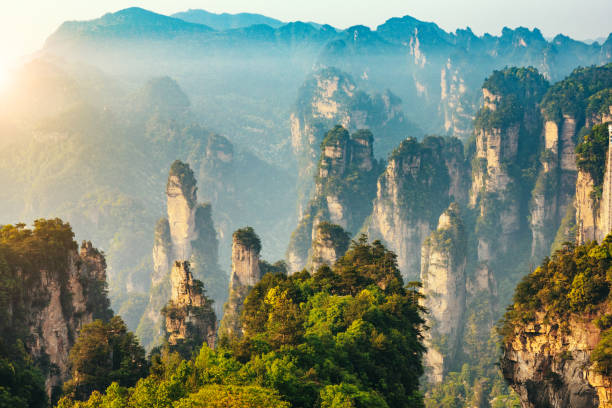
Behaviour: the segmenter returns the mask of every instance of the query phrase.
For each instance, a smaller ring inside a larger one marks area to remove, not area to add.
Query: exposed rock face
[[[197,238],[197,232],[195,228],[195,216],[197,200],[196,195],[197,188],[195,179],[190,169],[183,164],[179,165],[175,162],[172,167],[168,178],[166,191],[168,220],[173,252],[171,256],[175,259],[189,259],[192,251],[191,242]]]
[[[404,140],[390,157],[386,169],[377,182],[377,191],[371,216],[367,228],[372,239],[380,239],[398,255],[398,265],[405,279],[414,280],[420,275],[421,245],[435,227],[439,217],[448,206],[452,198],[459,200],[465,197],[467,174],[461,142],[457,139],[445,139],[437,137],[429,137],[420,143],[413,139]]]
[[[612,149],[609,148],[612,144],[612,124],[608,124],[608,149],[606,159],[606,163],[604,171],[604,176],[602,190],[602,198],[600,204],[600,210],[599,214],[601,230],[607,235],[612,229]],[[603,241],[603,236],[599,238],[599,242]]]
[[[599,240],[603,234],[597,222],[598,216],[598,212],[596,209],[595,201],[591,196],[594,186],[594,181],[588,172],[579,171],[576,186],[576,197],[575,201],[577,226],[577,239],[580,244],[592,240]]]
[[[538,258],[547,254],[556,232],[556,228],[560,223],[572,201],[576,183],[575,144],[576,120],[566,115],[560,127],[554,120],[545,120],[543,134],[544,148],[540,158],[541,167],[535,187],[532,194],[532,201],[530,209],[530,225],[532,233],[532,257]]]
[[[525,240],[534,239],[528,224],[528,197],[532,194],[534,181],[524,177],[526,170],[537,167],[537,153],[540,147],[542,131],[542,122],[538,104],[548,88],[546,80],[533,68],[511,68],[494,72],[483,84],[483,105],[475,122],[476,141],[474,158],[472,162],[472,180],[469,203],[477,212],[477,245],[478,275],[495,277],[503,275],[509,263],[503,260],[510,255],[530,257],[531,245],[521,245]],[[547,205],[541,207],[542,198],[537,196],[533,200],[535,204],[533,224],[543,223],[537,216],[550,209]],[[559,223],[551,227],[553,237]]]
[[[162,312],[165,317],[166,338],[171,349],[179,350],[189,356],[191,351],[199,349],[205,342],[211,349],[215,347],[217,319],[212,308],[212,301],[205,296],[202,282],[194,279],[190,270],[188,261],[176,261],[171,271],[170,277],[171,283],[171,299]]]
[[[359,90],[353,79],[347,74],[335,68],[326,68],[316,72],[306,80],[299,92],[295,113],[291,113],[291,130],[293,151],[298,160],[300,192],[300,216],[308,209],[304,206],[308,201],[312,187],[312,180],[317,170],[318,147],[328,130],[337,124],[352,132],[358,129],[371,128],[376,136],[378,154],[384,157],[406,135],[416,128],[406,120],[401,110],[401,100],[390,92],[371,96]]]
[[[218,264],[218,241],[212,219],[212,210],[210,204],[197,204],[197,194],[196,181],[188,164],[177,161],[172,164],[167,183],[167,218],[162,218],[156,226],[153,253],[153,264],[152,285],[148,304],[137,331],[145,347],[149,348],[161,341],[164,335],[160,310],[169,301],[171,288],[170,273],[176,260],[188,260],[194,277],[203,282],[214,302],[213,308],[217,314],[222,315],[222,306],[226,298],[227,277]]]
[[[242,330],[240,321],[240,317],[245,300],[250,290],[258,283],[262,276],[262,268],[260,262],[261,243],[251,226],[235,231],[233,235],[232,254],[232,272],[230,282],[229,295],[229,299],[224,308],[224,315],[220,329],[221,335],[229,337],[242,335]]]
[[[323,265],[332,265],[345,254],[349,247],[350,241],[350,236],[338,225],[325,222],[320,222],[315,228],[315,236],[312,245],[312,253],[311,266],[314,271]]]
[[[173,253],[172,242],[170,234],[170,226],[167,218],[163,218],[158,221],[155,230],[155,237],[153,251],[153,266],[152,285],[156,285],[160,283],[164,277],[166,277],[170,271],[169,268],[174,257]]]
[[[312,245],[317,233],[317,225],[322,222],[330,222],[338,225],[352,234],[356,234],[371,211],[371,203],[375,193],[375,182],[379,166],[373,155],[373,134],[366,130],[360,130],[349,136],[348,131],[339,125],[328,132],[321,146],[321,152],[314,194],[300,220],[297,228],[292,235],[287,254],[290,272],[295,272],[305,267],[313,256]]]
[[[577,239],[578,243],[582,243],[592,240],[600,242],[612,229],[612,169],[610,168],[612,161],[612,152],[609,147],[612,140],[612,125],[608,125],[608,146],[606,154],[604,172],[600,186],[601,196],[597,197],[595,194],[596,183],[592,176],[589,172],[582,169],[578,171],[578,176],[576,184],[576,196],[575,200],[577,232]]]
[[[26,331],[25,348],[35,361],[49,361],[42,368],[46,379],[45,386],[49,396],[71,377],[68,355],[82,326],[91,322],[95,319],[109,319],[112,315],[109,301],[106,295],[106,263],[103,255],[88,241],[83,241],[79,252],[70,249],[64,256],[68,262],[58,271],[53,265],[49,265],[33,274],[17,271],[17,281],[23,280],[27,291],[18,303],[8,303],[8,320],[1,325],[7,325],[17,339],[24,327]],[[13,302],[20,297],[15,293]]]
[[[469,94],[471,90],[468,88],[461,68],[455,66],[451,56],[441,70],[440,79],[440,108],[444,121],[444,129],[448,133],[465,140],[469,137],[473,118],[473,114],[478,108],[474,100]]]
[[[453,361],[459,348],[459,344],[465,306],[466,284],[466,235],[457,204],[452,204],[440,217],[437,228],[423,243],[421,262],[421,280],[423,284],[424,306],[428,309],[427,324],[431,329],[426,335],[427,354],[425,356],[425,365],[428,369],[427,376],[429,381],[434,383],[441,382],[446,371],[445,362]]]
[[[517,328],[510,341],[506,344],[501,363],[502,374],[519,395],[524,408],[551,407],[555,408],[576,407],[612,407],[612,380],[596,372],[590,361],[590,354],[600,340],[600,331],[589,319],[583,320],[570,319],[568,330],[559,329],[563,322],[555,321],[544,322],[544,315],[538,315],[537,322],[528,324],[525,328]]]

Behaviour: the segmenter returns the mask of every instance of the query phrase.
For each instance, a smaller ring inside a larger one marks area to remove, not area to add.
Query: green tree
[[[141,378],[147,375],[148,366],[145,357],[145,353],[134,334],[128,331],[126,325],[119,316],[115,316],[107,323],[97,320],[83,327],[79,336],[69,355],[72,372],[72,379],[65,384],[65,391],[78,399],[85,399],[95,390],[102,391],[114,381],[118,382],[121,386],[133,386]]]

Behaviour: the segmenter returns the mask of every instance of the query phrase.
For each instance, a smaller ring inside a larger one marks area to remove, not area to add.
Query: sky
[[[593,39],[607,36],[612,30],[612,0],[299,0],[77,0],[18,0],[3,5],[0,17],[0,68],[12,64],[22,56],[32,53],[41,48],[45,40],[63,21],[94,19],[106,13],[133,6],[137,6],[163,14],[170,14],[192,8],[203,9],[213,12],[248,12],[264,14],[285,21],[311,21],[330,24],[340,29],[359,24],[374,28],[389,18],[408,14],[424,21],[432,21],[448,31],[470,26],[476,34],[484,33],[499,34],[504,26],[512,27],[523,26],[530,28],[539,27],[547,38],[562,33],[577,39]]]

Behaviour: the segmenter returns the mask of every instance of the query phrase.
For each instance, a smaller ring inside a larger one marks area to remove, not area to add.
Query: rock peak
[[[202,282],[193,278],[188,261],[175,261],[171,273],[171,299],[162,311],[166,319],[166,334],[170,347],[188,355],[193,350],[198,348],[205,342],[212,348],[215,344],[217,320],[212,307],[212,301],[205,296]]]
[[[233,236],[232,255],[232,268],[231,283],[232,287],[238,285],[254,286],[261,278],[261,272],[259,264],[259,257],[261,249],[261,243],[259,238],[252,227],[245,227],[234,232]]]
[[[233,235],[232,256],[232,272],[230,280],[229,297],[229,301],[225,304],[223,319],[220,330],[221,336],[225,336],[229,337],[242,335],[242,329],[240,319],[245,300],[253,286],[254,286],[260,281],[263,274],[260,259],[261,243],[259,238],[251,226],[236,230]]]
[[[323,265],[332,265],[345,254],[348,249],[350,242],[350,236],[341,226],[327,222],[320,222],[315,228],[315,235],[312,246],[312,267],[314,270]]]

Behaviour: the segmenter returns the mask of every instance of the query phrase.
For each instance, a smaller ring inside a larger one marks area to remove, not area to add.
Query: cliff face
[[[405,279],[413,280],[419,276],[420,267],[421,245],[435,227],[439,217],[448,206],[453,198],[459,200],[465,197],[467,175],[461,142],[457,139],[445,139],[437,137],[428,137],[422,143],[410,138],[403,141],[390,157],[387,167],[378,180],[376,196],[367,229],[372,239],[380,239],[398,255],[398,265]]]
[[[542,122],[538,104],[548,88],[548,82],[534,68],[510,68],[502,71],[495,71],[483,84],[483,105],[474,121],[475,139],[469,205],[474,211],[476,218],[475,232],[477,237],[474,269],[471,273],[473,293],[485,292],[489,308],[493,311],[496,303],[497,283],[505,276],[516,273],[517,259],[528,259],[531,255],[532,247],[529,242],[533,235],[529,223],[529,206],[536,179],[530,175],[538,169],[538,153],[541,148]],[[482,321],[482,330],[488,330],[494,325],[494,321]],[[471,299],[469,308],[475,313],[478,303]],[[550,228],[556,232],[558,223]],[[489,318],[495,319],[494,312]]]
[[[68,355],[81,327],[97,318],[109,318],[112,314],[105,292],[99,292],[106,284],[106,263],[103,255],[88,242],[83,241],[79,254],[75,252],[70,253],[67,273],[68,279],[66,286],[49,270],[41,270],[40,285],[32,299],[28,324],[31,337],[28,341],[27,346],[34,357],[40,359],[46,355],[51,363],[57,370],[51,370],[46,379],[46,390],[50,395],[54,387],[59,387],[70,378],[70,370]],[[49,301],[44,308],[37,310],[35,304],[45,298]]]
[[[532,201],[530,213],[532,236],[532,257],[541,257],[548,252],[553,239],[556,232],[554,226],[558,225],[565,214],[571,202],[576,183],[575,144],[576,120],[566,114],[560,127],[554,120],[544,120],[543,139],[544,143],[543,152],[540,157],[541,167],[532,196]]]
[[[197,350],[205,343],[213,349],[215,345],[217,320],[212,307],[212,302],[204,294],[204,288],[202,282],[194,279],[189,268],[189,261],[176,261],[171,271],[170,278],[172,287],[170,300],[161,313],[165,316],[166,338],[171,349],[179,350],[186,355],[190,355],[192,351]]]
[[[473,89],[470,89],[470,82],[474,79],[465,76],[465,65],[455,62],[452,57],[447,59],[447,63],[440,68],[440,101],[439,112],[443,120],[445,131],[463,140],[467,140],[470,136],[472,123],[474,118],[474,112],[478,110],[477,100],[474,96]]]
[[[82,326],[96,319],[108,319],[113,316],[106,292],[106,264],[103,254],[93,247],[91,242],[83,241],[80,250],[72,239],[74,235],[69,225],[57,220],[36,220],[34,230],[25,229],[25,225],[4,226],[1,239],[3,244],[0,250],[0,274],[2,301],[2,310],[0,314],[0,340],[3,344],[3,354],[18,340],[23,342],[26,351],[44,375],[47,394],[51,397],[70,377],[69,354]]]
[[[218,241],[212,219],[212,210],[210,204],[197,204],[197,195],[196,180],[189,166],[177,160],[172,166],[168,178],[166,194],[167,198],[167,218],[161,219],[156,226],[153,253],[153,264],[152,285],[148,303],[137,332],[145,347],[149,348],[161,341],[164,335],[160,310],[168,301],[171,295],[170,291],[172,283],[170,279],[172,269],[176,260],[188,260],[194,277],[203,283],[214,302],[213,308],[217,314],[222,315],[222,306],[226,299],[227,277],[218,264]]]
[[[262,276],[262,268],[260,262],[261,241],[250,226],[239,230],[233,233],[232,256],[232,272],[230,280],[229,295],[229,299],[224,308],[224,316],[220,328],[221,335],[229,337],[242,335],[242,329],[240,321],[240,317],[245,300],[251,288],[257,284]]]
[[[368,128],[374,131],[378,154],[383,157],[408,134],[412,133],[416,128],[406,120],[401,110],[401,100],[387,90],[384,94],[369,95],[359,89],[351,76],[334,68],[326,68],[316,72],[306,80],[300,89],[295,111],[291,115],[291,130],[293,151],[298,161],[300,205],[299,215],[302,215],[311,193],[313,178],[317,171],[318,146],[323,140],[327,131],[337,124],[352,132],[358,129]]]
[[[421,279],[424,297],[423,306],[430,312],[427,316],[427,324],[431,329],[426,335],[426,343],[427,351],[424,364],[428,369],[426,374],[430,382],[441,382],[447,369],[448,361],[454,361],[459,345],[465,307],[466,283],[466,235],[457,204],[452,204],[440,217],[437,228],[423,243],[421,259]]]
[[[317,226],[322,222],[331,222],[354,234],[360,229],[365,219],[371,211],[371,202],[375,192],[375,181],[379,166],[373,155],[373,134],[366,130],[360,130],[349,136],[348,131],[339,125],[328,132],[322,144],[318,172],[315,178],[315,191],[299,221],[298,226],[292,235],[287,254],[290,271],[295,272],[305,267],[312,256],[312,247],[317,231]]]
[[[608,235],[600,244],[592,242],[582,245],[565,244],[550,257],[545,258],[541,265],[522,280],[515,290],[513,303],[507,310],[500,332],[503,336],[502,345],[503,353],[500,364],[503,376],[519,395],[523,407],[612,407],[612,347],[612,311],[609,297],[611,286],[607,276],[612,264],[612,235]]]
[[[595,126],[587,138],[592,139],[592,137],[598,138],[601,146],[600,152],[596,160],[599,164],[598,169],[594,169],[590,166],[582,165],[578,172],[575,203],[576,211],[577,237],[578,242],[583,243],[593,239],[599,242],[612,230],[612,171],[610,167],[612,162],[612,152],[609,148],[612,137],[612,125]],[[588,148],[590,143],[596,143],[598,140],[586,140],[580,147]],[[579,165],[585,162],[579,158]],[[608,140],[605,140],[606,135]]]
[[[172,259],[189,259],[192,252],[191,242],[197,238],[197,232],[195,226],[195,216],[197,200],[196,195],[197,188],[195,179],[190,169],[173,165],[168,178],[166,191],[167,203],[167,209],[169,228],[172,247]]]
[[[331,266],[340,258],[345,254],[349,247],[350,241],[350,236],[338,225],[325,222],[320,222],[315,228],[314,236],[312,244],[312,255],[310,263],[312,269],[317,270],[320,266],[325,265]]]
[[[538,315],[537,321],[515,331],[511,343],[506,344],[501,363],[502,373],[520,397],[523,408],[532,408],[547,406],[554,408],[575,407],[612,407],[612,380],[599,374],[590,360],[591,353],[600,340],[600,330],[592,322],[581,319],[571,319],[567,326],[558,321],[544,322],[544,315]],[[565,329],[560,329],[563,324]]]

